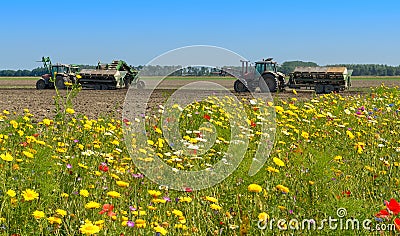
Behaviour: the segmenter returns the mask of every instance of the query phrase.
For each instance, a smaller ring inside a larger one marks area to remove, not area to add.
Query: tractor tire
[[[64,83],[65,82],[63,77],[57,77],[55,81],[55,85],[57,89],[65,89],[66,87]]]
[[[244,83],[242,81],[238,80],[237,79],[234,83],[234,88],[235,92],[241,93],[239,92],[247,92],[248,90]]]
[[[46,87],[47,87],[44,79],[39,79],[36,83],[36,89],[41,90],[46,89]]]
[[[333,92],[334,90],[334,86],[332,85],[325,85],[325,90],[324,88],[325,92],[326,93],[328,94]]]
[[[315,86],[315,90],[316,94],[320,94],[324,93],[324,87],[326,87],[322,84],[316,84]]]
[[[141,80],[137,82],[137,89],[144,89],[145,88],[145,84],[143,80],[142,82]]]
[[[268,92],[276,92],[278,89],[278,84],[279,84],[278,80],[274,75],[270,74],[265,74],[261,76],[263,77],[261,79],[260,77],[259,85],[261,92],[265,93]]]

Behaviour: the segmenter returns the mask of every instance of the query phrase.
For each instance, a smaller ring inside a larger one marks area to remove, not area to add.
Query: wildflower
[[[346,133],[350,139],[354,139],[355,137],[353,133],[349,130],[347,130]]]
[[[273,160],[273,162],[277,165],[281,167],[285,166],[284,162],[278,158],[274,157]]]
[[[211,202],[215,203],[219,202],[217,201],[219,200],[213,197],[210,197],[206,196],[205,198],[206,200]]]
[[[102,209],[99,213],[99,214],[103,214],[107,212],[108,213],[107,215],[111,217],[116,216],[116,212],[115,214],[112,210],[114,209],[114,206],[110,204],[104,204]]]
[[[29,158],[33,158],[35,156],[31,153],[26,151],[21,152],[27,157]]]
[[[151,196],[156,197],[160,196],[162,193],[160,191],[154,190],[148,190],[148,192]]]
[[[256,184],[250,184],[248,187],[248,191],[251,192],[260,193],[262,191],[262,187],[260,185]]]
[[[116,181],[116,184],[121,187],[128,187],[129,185],[129,183],[128,182],[120,181]]]
[[[172,212],[173,214],[179,217],[179,216],[183,216],[183,213],[179,210],[174,209]]]
[[[397,217],[394,221],[394,224],[397,230],[400,231],[400,219],[398,218]]]
[[[35,192],[36,191],[30,189],[26,189],[26,190],[22,192],[22,196],[23,196],[25,201],[31,201],[39,198],[39,194]]]
[[[135,226],[138,228],[145,228],[146,226],[146,221],[142,219],[137,219],[135,222]]]
[[[89,192],[85,189],[83,189],[79,191],[79,194],[84,197],[88,197],[89,196]]]
[[[85,208],[88,209],[100,208],[100,204],[96,202],[92,201],[89,202],[85,204]]]
[[[289,192],[289,188],[286,187],[282,185],[277,185],[276,188],[281,191],[285,193],[288,193]]]
[[[279,170],[274,168],[270,166],[268,166],[267,169],[267,171],[272,172],[279,173]]]
[[[67,108],[66,111],[66,113],[70,114],[74,114],[75,113],[74,109],[70,108]]]
[[[83,234],[90,235],[95,234],[99,232],[100,232],[100,227],[96,225],[94,225],[90,222],[86,222],[85,224],[80,227],[80,232]]]
[[[16,196],[16,192],[13,190],[11,189],[6,192],[8,196],[9,195],[11,197],[15,197]]]
[[[301,136],[305,139],[309,139],[309,133],[308,133],[304,131],[302,131]]]
[[[222,207],[218,205],[214,204],[211,204],[210,207],[212,209],[218,211],[222,209]]]
[[[264,212],[263,212],[259,214],[258,217],[259,221],[261,222],[265,222],[269,220],[270,218],[268,214]]]
[[[63,193],[62,192],[61,197],[68,198],[69,196],[70,195],[66,193]]]
[[[13,156],[12,158],[11,154],[7,153],[5,154],[1,154],[0,157],[2,160],[10,162],[13,161]]]
[[[107,192],[107,195],[113,198],[117,198],[121,197],[120,193],[119,193],[115,191],[109,191],[111,192]]]
[[[103,164],[99,165],[99,170],[105,172],[106,172],[110,169],[109,168],[106,163],[101,163]]]
[[[156,226],[155,228],[154,226],[154,231],[155,229],[156,233],[162,234],[160,235],[165,235],[169,232],[167,230],[160,226]]]
[[[56,212],[57,214],[63,217],[67,215],[67,212],[66,211],[61,209],[57,209]]]
[[[135,225],[135,223],[131,221],[127,221],[127,226],[130,227],[134,227]]]
[[[188,203],[192,202],[192,198],[188,197],[183,197],[179,199],[179,202],[184,202]]]
[[[396,200],[392,198],[389,202],[385,201],[385,206],[386,204],[387,209],[395,215],[399,214],[400,212],[400,203],[396,201]]]
[[[43,211],[39,211],[37,210],[33,212],[32,215],[33,215],[35,219],[40,219],[45,217],[45,213]]]
[[[48,220],[50,224],[55,224],[53,223],[61,224],[62,222],[62,220],[60,218],[51,216],[52,217],[48,217],[47,220]]]

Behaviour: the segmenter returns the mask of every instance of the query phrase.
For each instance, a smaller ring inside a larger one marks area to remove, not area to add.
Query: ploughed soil
[[[54,111],[55,107],[53,98],[56,94],[56,90],[35,90],[35,80],[0,80],[0,112],[6,110],[21,114],[25,108],[29,109],[32,114],[34,114],[36,119],[40,119],[54,116]],[[121,118],[124,103],[128,90],[126,89],[118,89],[116,90],[83,90],[78,93],[77,97],[73,99],[74,108],[77,113],[84,114],[90,118],[97,118],[101,116],[112,116],[116,118]],[[138,103],[138,105],[142,105],[147,102],[147,107],[157,106],[167,99],[176,89],[188,83],[194,82],[194,80],[175,79],[163,82],[159,87],[152,92],[151,98],[148,102],[143,96],[151,90],[135,90],[129,92],[130,100]],[[389,79],[369,80],[353,80],[351,89],[346,91],[340,92],[345,96],[350,96],[367,93],[370,87],[377,87],[383,83],[387,86],[400,86],[400,80]],[[287,89],[286,91],[272,94],[272,98],[283,99],[294,97],[300,100],[305,100],[318,96],[312,91],[298,91],[297,95],[293,94],[292,89]],[[215,79],[209,81],[217,83],[233,91],[233,79]],[[250,95],[245,93],[240,94],[234,94],[240,97],[245,97]],[[197,91],[191,90],[186,91],[192,94]],[[65,94],[65,91],[60,91],[61,96]],[[185,91],[180,95],[185,97]],[[151,80],[148,85],[152,87]]]

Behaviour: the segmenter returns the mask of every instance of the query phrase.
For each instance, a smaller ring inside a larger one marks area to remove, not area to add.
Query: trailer
[[[347,89],[351,86],[351,78],[352,70],[349,70],[345,67],[296,67],[293,72],[289,74],[290,77],[287,85],[289,88],[300,89],[310,89],[315,90],[316,93],[327,93],[343,91]]]

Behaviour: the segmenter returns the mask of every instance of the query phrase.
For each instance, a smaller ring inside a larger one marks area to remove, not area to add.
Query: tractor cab
[[[272,58],[269,58],[264,60],[256,62],[255,63],[255,68],[257,72],[261,75],[262,75],[266,72],[272,72],[276,73],[277,71],[276,64],[278,64],[274,61],[272,61]]]
[[[60,74],[69,74],[71,73],[71,69],[69,65],[59,64],[55,64],[57,65],[52,65],[51,70],[51,74],[53,78],[55,76],[53,75]]]

